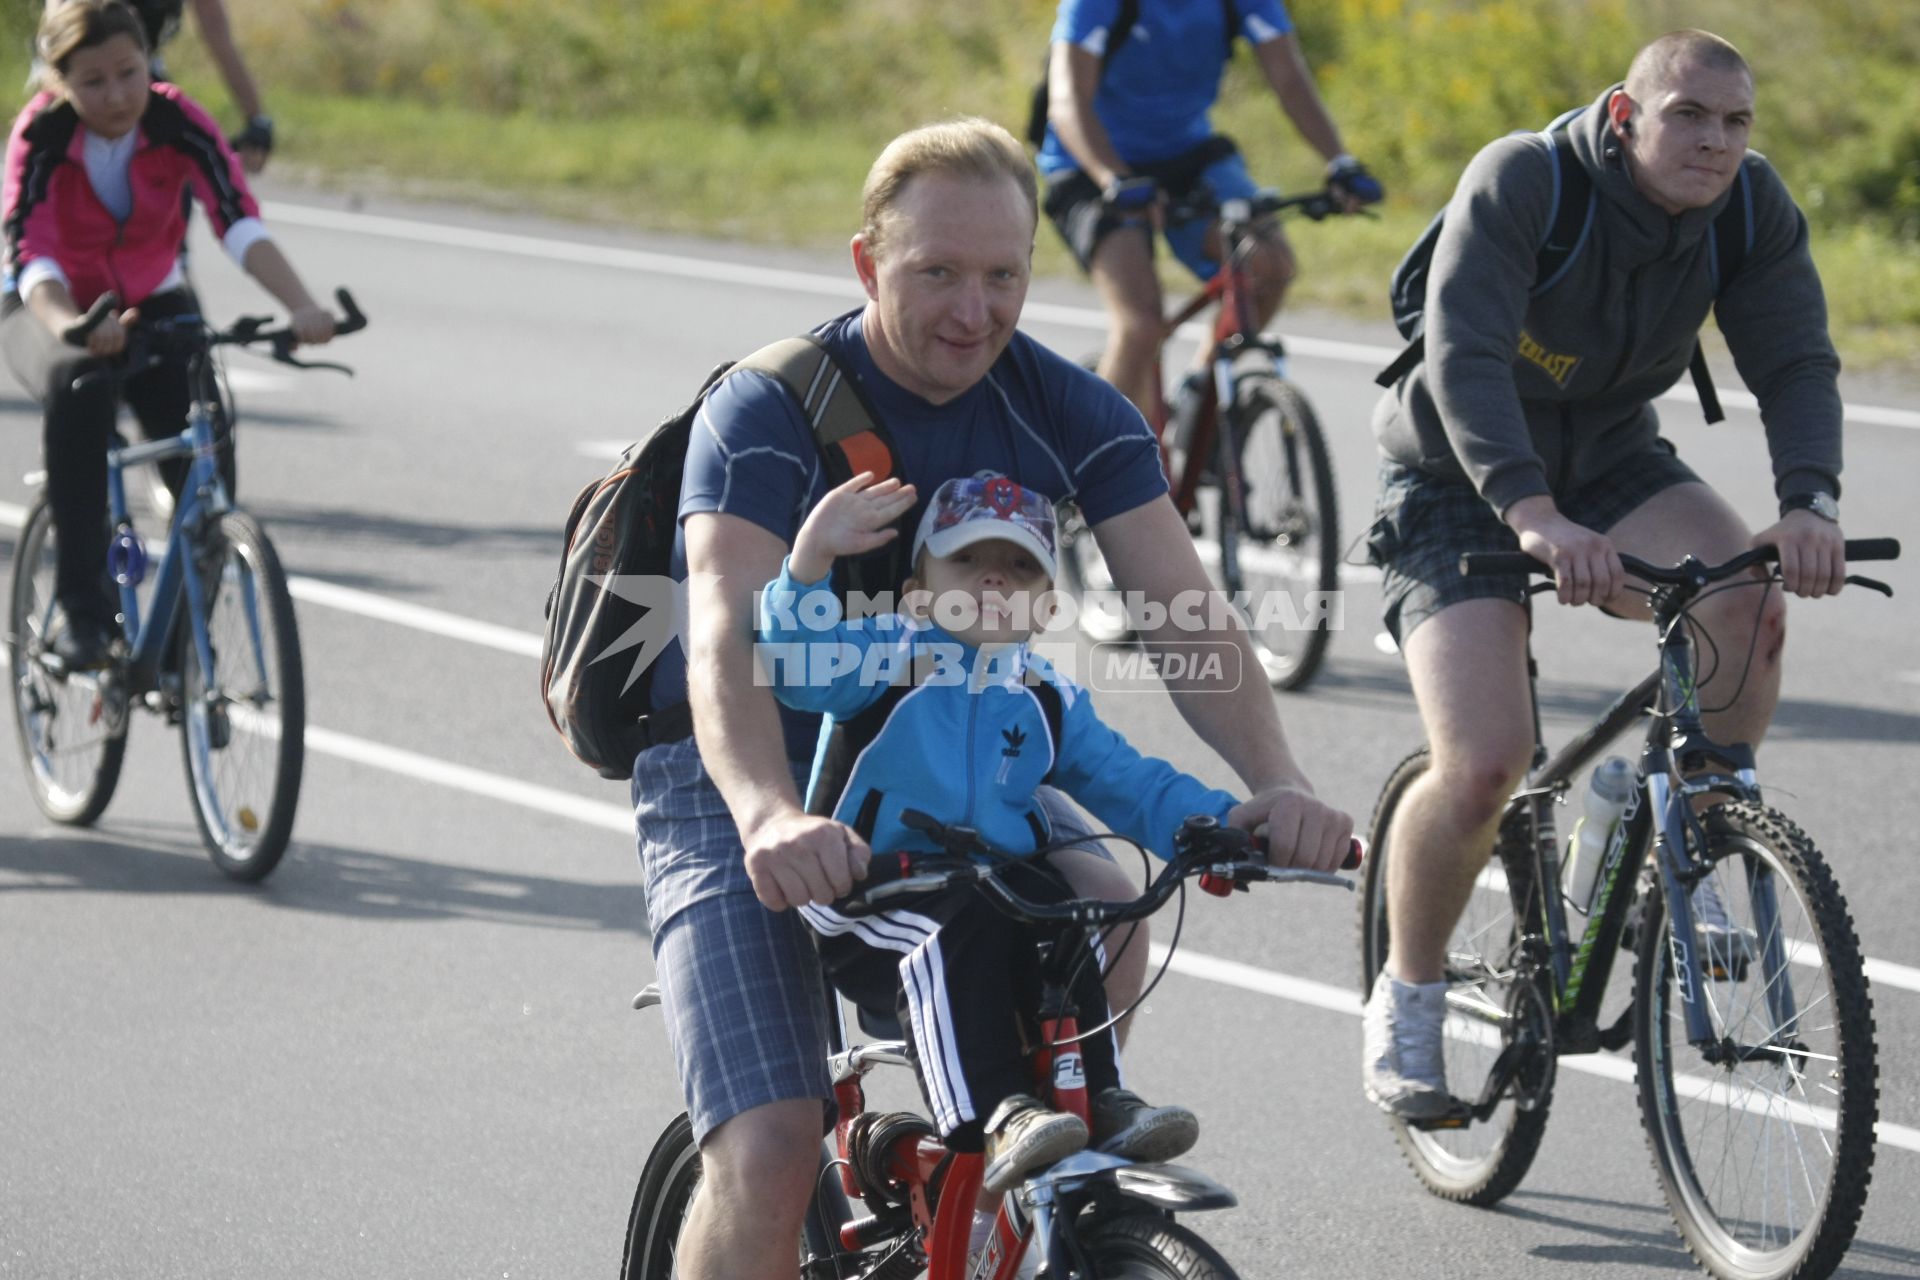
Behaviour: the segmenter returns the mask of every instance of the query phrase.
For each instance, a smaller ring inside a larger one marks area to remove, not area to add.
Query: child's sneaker
[[[1049,1110],[1031,1095],[1016,1094],[1004,1099],[989,1119],[986,1127],[984,1187],[989,1191],[1004,1192],[1018,1185],[1029,1172],[1058,1161],[1085,1148],[1088,1140],[1088,1126],[1075,1114]]]
[[[1142,1162],[1164,1161],[1178,1156],[1191,1149],[1198,1137],[1198,1120],[1190,1110],[1180,1106],[1152,1107],[1132,1092],[1117,1086],[1100,1091],[1091,1101],[1092,1125],[1096,1150]]]

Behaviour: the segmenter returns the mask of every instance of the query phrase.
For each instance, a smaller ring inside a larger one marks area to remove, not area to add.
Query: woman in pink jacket
[[[0,349],[21,385],[44,406],[44,448],[57,548],[57,594],[64,618],[51,643],[70,670],[105,664],[115,633],[116,605],[104,588],[106,453],[118,410],[116,388],[105,379],[75,389],[74,379],[121,352],[137,320],[198,311],[178,261],[184,230],[183,193],[191,186],[228,253],[289,311],[291,327],[302,342],[325,343],[335,322],[314,300],[264,228],[239,162],[209,115],[174,86],[151,81],[143,23],[122,0],[67,0],[45,12],[38,37],[45,87],[14,121],[6,153],[4,182],[5,294],[0,299]],[[183,430],[190,396],[184,365],[163,362],[124,380],[124,393],[149,439]],[[59,335],[108,292],[121,304],[74,346]]]

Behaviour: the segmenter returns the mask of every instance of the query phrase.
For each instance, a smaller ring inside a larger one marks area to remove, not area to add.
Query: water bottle
[[[1584,915],[1589,910],[1598,874],[1609,842],[1634,786],[1634,771],[1628,761],[1614,755],[1605,759],[1594,769],[1584,798],[1583,813],[1571,835],[1563,873],[1563,891],[1569,904]]]

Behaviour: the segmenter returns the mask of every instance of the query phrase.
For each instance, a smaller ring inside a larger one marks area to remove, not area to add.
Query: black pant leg
[[[110,621],[118,608],[106,586],[105,571],[108,537],[106,456],[117,413],[117,400],[110,382],[103,379],[76,390],[73,381],[102,363],[58,339],[13,293],[0,302],[0,350],[23,389],[43,406],[43,453],[56,539],[56,594],[64,610]]]

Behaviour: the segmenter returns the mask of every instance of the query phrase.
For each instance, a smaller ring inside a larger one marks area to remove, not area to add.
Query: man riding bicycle
[[[1527,675],[1526,578],[1459,575],[1461,552],[1523,550],[1554,567],[1560,602],[1644,618],[1645,600],[1630,592],[1619,553],[1667,563],[1690,553],[1711,564],[1758,544],[1776,545],[1785,588],[1807,598],[1839,591],[1846,571],[1837,507],[1842,413],[1821,285],[1809,253],[1807,223],[1771,166],[1746,147],[1755,112],[1752,73],[1734,46],[1704,31],[1676,31],[1638,52],[1624,82],[1605,91],[1567,126],[1574,156],[1594,188],[1589,240],[1550,289],[1536,290],[1536,258],[1547,238],[1559,178],[1551,139],[1517,134],[1484,147],[1462,176],[1433,249],[1425,301],[1425,359],[1378,404],[1373,423],[1385,458],[1370,551],[1382,568],[1385,621],[1404,651],[1433,763],[1407,793],[1388,842],[1390,954],[1365,1008],[1364,1087],[1379,1107],[1409,1119],[1434,1119],[1451,1109],[1441,1055],[1447,940],[1489,855],[1501,809],[1528,767],[1533,741]],[[1710,309],[1761,406],[1781,519],[1756,535],[1661,439],[1652,401],[1680,379]],[[1723,592],[1691,610],[1722,658],[1700,686],[1708,732],[1716,741],[1759,743],[1777,703],[1786,620],[1781,596]],[[1751,200],[1750,246],[1730,278],[1720,280],[1713,227],[1733,199]],[[1696,896],[1697,914],[1712,925],[1719,905]]]
[[[820,972],[794,908],[842,897],[865,872],[871,851],[848,827],[805,811],[800,798],[818,734],[817,717],[782,712],[755,674],[753,604],[786,557],[802,518],[828,488],[813,430],[798,402],[771,377],[749,370],[726,377],[704,400],[688,447],[675,563],[691,583],[685,643],[663,654],[652,683],[655,706],[689,700],[695,737],[651,746],[635,759],[633,792],[656,970],[704,1170],[675,1261],[686,1279],[774,1274],[790,1266],[816,1176],[823,1116],[831,1113]],[[1016,331],[1027,288],[1038,205],[1031,163],[1010,133],[981,121],[955,121],[902,134],[877,159],[866,181],[863,227],[850,246],[867,305],[823,324],[813,334],[857,381],[899,449],[899,471],[923,505],[944,481],[992,469],[1054,501],[1075,497],[1122,588],[1163,604],[1209,583],[1168,495],[1153,437],[1116,391]],[[1351,819],[1317,800],[1290,750],[1265,684],[1247,680],[1231,693],[1176,680],[1174,703],[1241,778],[1252,798],[1233,812],[1240,824],[1266,824],[1277,861],[1330,870],[1346,856]],[[1079,893],[1132,897],[1124,876],[1089,852],[1062,868]],[[1210,640],[1233,646],[1243,670],[1254,661],[1243,629],[1185,633],[1170,621],[1149,643]],[[1078,817],[1047,800],[1055,834]]]
[[[1173,254],[1201,280],[1210,279],[1220,267],[1219,235],[1211,214],[1163,225],[1165,208],[1201,194],[1216,202],[1253,195],[1257,190],[1233,141],[1213,133],[1208,120],[1235,37],[1250,43],[1281,106],[1303,138],[1327,160],[1327,180],[1350,208],[1380,200],[1382,187],[1345,148],[1302,56],[1281,0],[1166,0],[1148,5],[1119,0],[1062,0],[1053,33],[1048,76],[1048,125],[1037,160],[1047,184],[1045,211],[1099,291],[1110,320],[1110,336],[1097,371],[1150,417],[1159,396],[1153,381],[1163,328],[1161,288],[1154,268],[1152,231],[1161,229]],[[1297,266],[1278,224],[1268,221],[1260,230],[1260,247],[1248,261],[1260,326],[1272,319]],[[1112,235],[1128,227],[1148,234]]]

